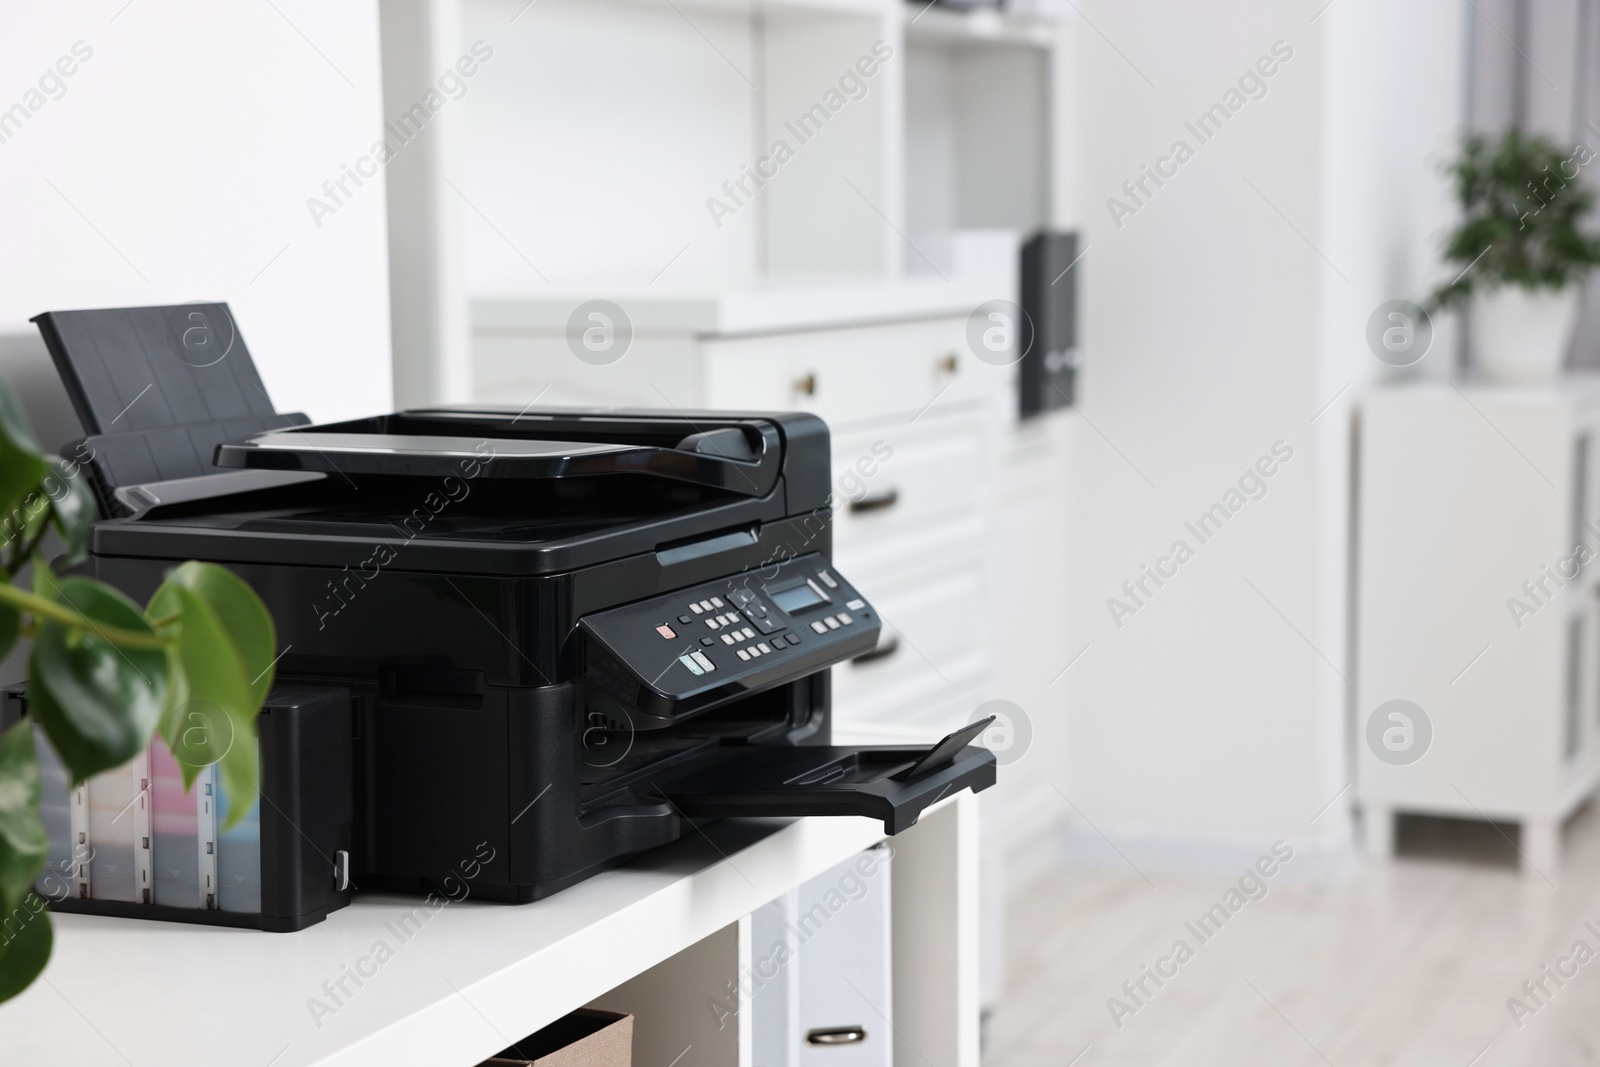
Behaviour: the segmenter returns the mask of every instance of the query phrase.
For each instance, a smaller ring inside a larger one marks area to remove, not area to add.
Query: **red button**
[[[671,627],[663,624],[656,627],[656,632],[666,639],[675,639],[677,635]]]

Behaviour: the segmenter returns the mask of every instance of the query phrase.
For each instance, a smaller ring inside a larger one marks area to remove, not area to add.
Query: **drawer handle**
[[[806,1036],[807,1045],[828,1047],[860,1044],[866,1040],[867,1033],[864,1027],[859,1026],[839,1027],[841,1028],[817,1029],[809,1031]]]
[[[959,369],[959,358],[957,353],[951,352],[940,358],[936,363],[936,367],[940,372],[951,375],[955,375]]]
[[[793,382],[793,390],[797,395],[814,396],[817,389],[817,377],[815,373],[808,373]]]
[[[873,649],[853,657],[851,661],[852,665],[862,665],[886,658],[896,653],[900,645],[898,636],[891,636]]]
[[[891,489],[887,492],[850,501],[848,505],[849,512],[853,514],[866,513],[890,508],[897,503],[899,496],[897,489]]]

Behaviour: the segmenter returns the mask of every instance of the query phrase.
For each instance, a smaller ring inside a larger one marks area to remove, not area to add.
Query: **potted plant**
[[[57,533],[67,548],[58,565],[81,562],[97,510],[78,464],[43,454],[10,391],[0,383],[0,657],[25,639],[33,643],[28,664],[29,717],[0,733],[0,1003],[22,992],[42,971],[52,948],[52,931],[44,903],[33,887],[47,861],[47,835],[39,817],[40,779],[35,743],[36,725],[77,782],[130,761],[158,732],[177,758],[188,789],[205,766],[216,763],[233,823],[250,811],[258,789],[259,767],[254,720],[272,683],[276,639],[271,618],[255,593],[232,573],[215,565],[191,562],[176,567],[142,609],[112,587],[85,576],[56,573],[39,553],[47,533]],[[16,581],[25,567],[31,570],[31,589]]]
[[[1577,316],[1582,285],[1589,271],[1600,263],[1600,239],[1579,228],[1593,205],[1593,194],[1579,178],[1580,168],[1595,157],[1583,144],[1565,152],[1545,137],[1510,128],[1497,139],[1478,134],[1467,137],[1456,160],[1445,168],[1452,177],[1464,217],[1445,242],[1445,259],[1461,271],[1454,280],[1438,289],[1429,300],[1434,309],[1470,306],[1474,363],[1480,374],[1500,380],[1541,380],[1558,374]]]

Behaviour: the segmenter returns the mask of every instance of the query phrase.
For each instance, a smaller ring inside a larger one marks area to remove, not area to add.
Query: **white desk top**
[[[1016,299],[1003,280],[954,277],[947,281],[938,278],[891,281],[869,280],[809,286],[785,285],[717,290],[674,290],[665,286],[633,289],[557,290],[535,294],[480,294],[471,301],[471,326],[475,332],[563,332],[573,311],[587,300],[606,299],[624,308],[635,331],[670,334],[734,335],[968,315],[980,304],[994,298]]]
[[[1421,378],[1381,381],[1367,388],[1363,396],[1363,403],[1427,403],[1443,401],[1459,403],[1462,396],[1469,397],[1475,403],[1486,402],[1505,405],[1591,403],[1600,397],[1600,373],[1587,370],[1564,373],[1545,382],[1503,382],[1478,376],[1442,380]]]
[[[882,824],[858,817],[795,820],[725,820],[535,904],[515,905],[472,901],[448,904],[402,939],[394,924],[422,901],[409,897],[369,895],[303,932],[282,934],[182,924],[57,914],[55,952],[40,981],[0,1009],[0,1064],[11,1067],[72,1063],[78,1067],[280,1067],[471,1063],[486,1056],[554,1020],[882,839]],[[339,979],[382,941],[393,956],[362,966],[372,972],[332,1014],[315,1018],[307,1002],[315,996],[332,1005],[322,983]]]

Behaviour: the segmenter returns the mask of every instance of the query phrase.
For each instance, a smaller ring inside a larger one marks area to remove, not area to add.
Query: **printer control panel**
[[[814,553],[584,617],[579,625],[600,648],[590,650],[585,672],[592,681],[621,696],[629,685],[615,675],[619,669],[645,685],[647,706],[654,695],[673,702],[733,687],[732,695],[798,678],[874,648],[881,625],[874,609],[821,555]]]

